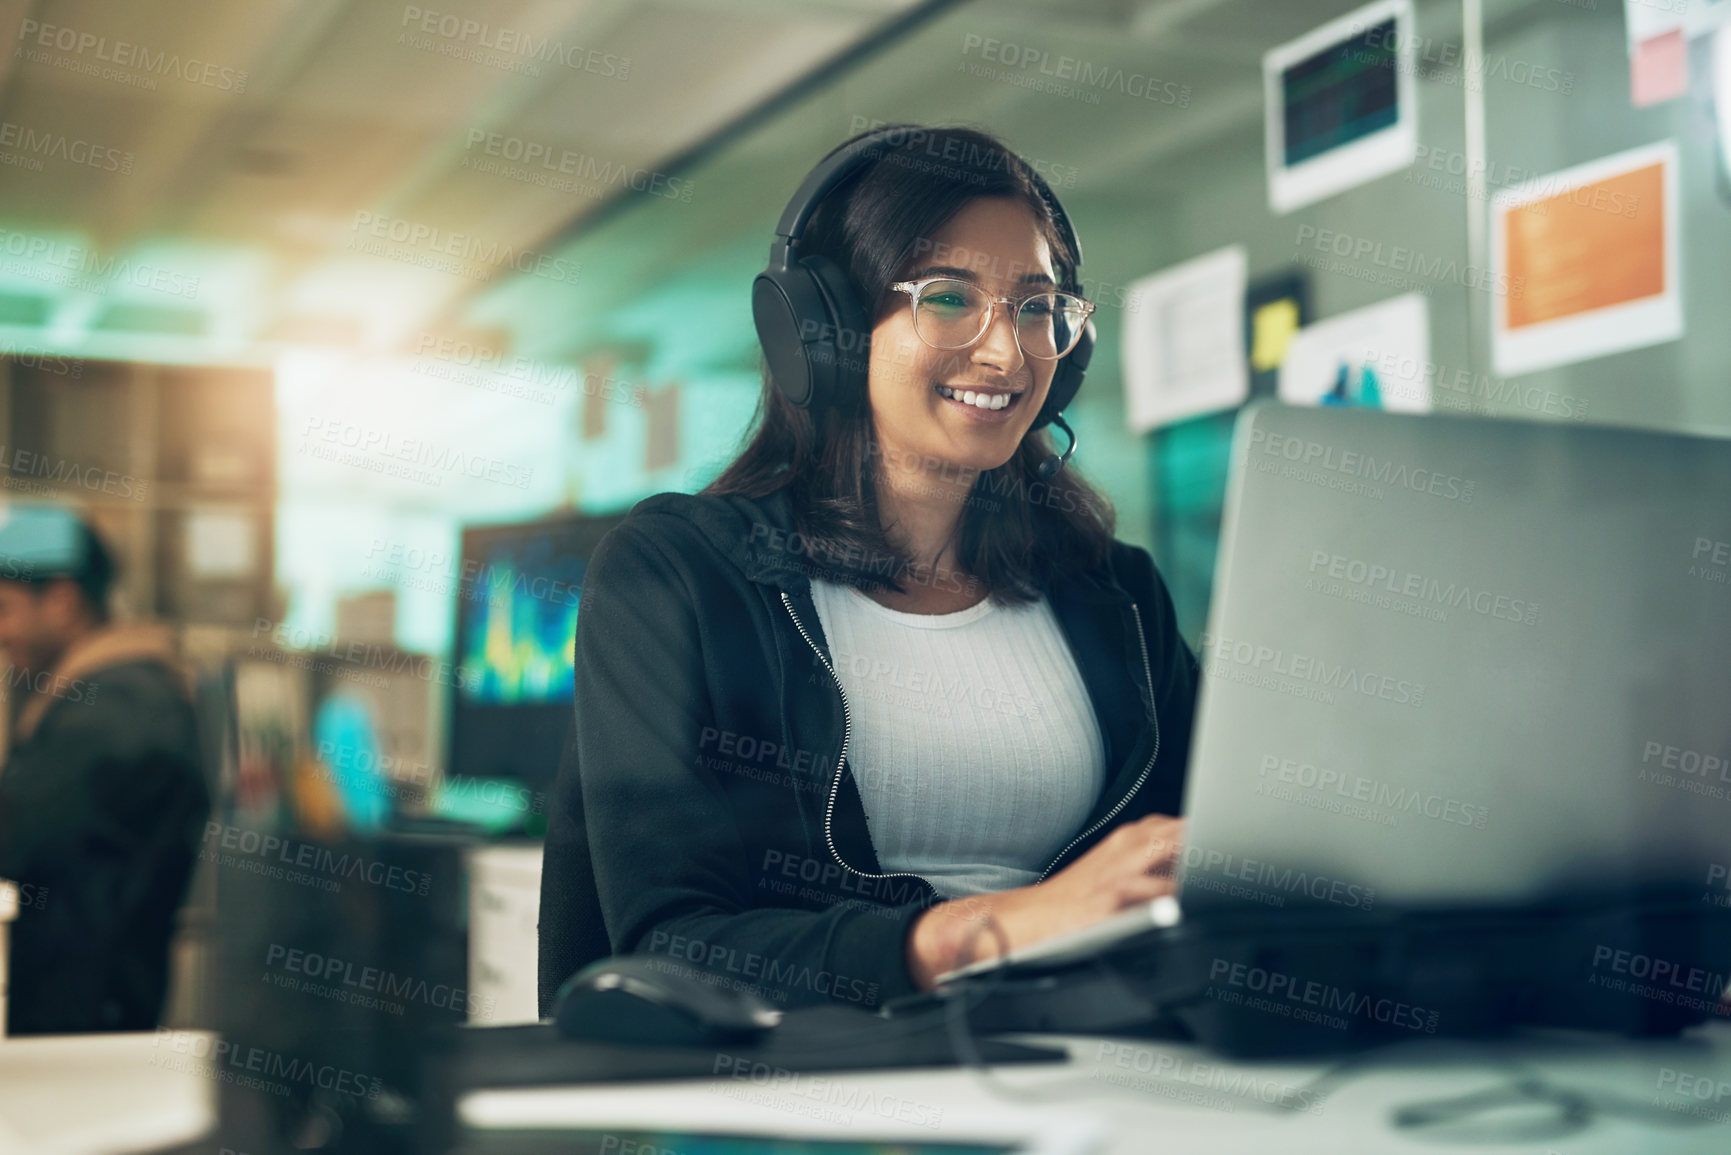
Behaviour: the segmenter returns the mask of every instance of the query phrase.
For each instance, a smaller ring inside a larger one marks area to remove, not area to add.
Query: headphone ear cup
[[[786,269],[768,268],[756,276],[752,292],[753,320],[774,384],[794,405],[820,412],[841,397],[862,393],[869,360],[870,320],[843,269],[822,255],[811,255]]]
[[[825,307],[821,296],[806,270],[796,268],[770,268],[758,274],[752,285],[752,309],[755,328],[767,362],[772,383],[793,405],[809,407],[820,387],[819,366],[814,364],[807,347],[807,340],[817,322],[812,319]]]
[[[811,346],[814,359],[821,355],[826,369],[824,386],[814,401],[816,406],[827,407],[866,397],[870,351],[871,320],[848,275],[837,263],[825,256],[815,254],[801,259],[800,267],[807,271],[825,306],[825,323],[818,334],[819,342]]]
[[[1095,346],[1096,332],[1094,322],[1089,319],[1075,348],[1059,361],[1044,404],[1030,428],[1037,429],[1045,427],[1072,402],[1081,386]]]

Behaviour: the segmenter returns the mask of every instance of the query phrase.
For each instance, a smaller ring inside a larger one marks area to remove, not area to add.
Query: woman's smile
[[[991,423],[999,423],[1009,420],[1019,407],[1026,390],[1020,390],[953,387],[937,383],[933,390],[948,406],[964,411],[967,419]]]

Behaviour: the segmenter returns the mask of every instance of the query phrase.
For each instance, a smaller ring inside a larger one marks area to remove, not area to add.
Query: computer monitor
[[[466,778],[509,779],[540,788],[552,783],[573,718],[573,660],[580,593],[588,559],[603,535],[623,519],[623,515],[599,517],[568,514],[520,524],[469,527],[463,530],[455,648],[460,677],[453,678],[449,774]]]

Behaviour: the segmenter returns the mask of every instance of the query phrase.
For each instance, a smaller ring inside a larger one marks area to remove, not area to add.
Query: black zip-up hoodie
[[[544,857],[539,934],[540,1003],[545,1015],[562,980],[607,953],[662,952],[789,1007],[834,1000],[870,1008],[915,991],[905,963],[905,938],[916,915],[940,898],[919,875],[882,873],[846,756],[852,725],[810,593],[810,577],[837,578],[839,560],[807,545],[794,531],[789,500],[784,490],[761,500],[667,493],[643,500],[596,546],[583,581],[575,655],[575,732],[555,786]],[[1118,824],[1152,813],[1179,813],[1199,669],[1177,629],[1170,597],[1146,550],[1114,541],[1108,565],[1094,574],[1055,582],[1047,595],[1086,687],[1106,746],[1107,783],[1087,819],[1041,877],[1067,865]]]

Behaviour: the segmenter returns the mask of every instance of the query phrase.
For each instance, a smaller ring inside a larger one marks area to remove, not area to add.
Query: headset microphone
[[[1049,482],[1061,471],[1077,447],[1077,439],[1075,433],[1060,414],[1052,417],[1052,423],[1062,428],[1069,438],[1069,445],[1060,453],[1053,453],[1039,463],[1036,469],[1036,474],[1040,482]]]
[[[944,131],[894,124],[862,136],[817,164],[797,189],[779,220],[766,268],[755,277],[752,289],[753,319],[774,387],[796,406],[817,412],[847,397],[864,397],[870,344],[870,313],[858,298],[850,278],[837,263],[820,254],[801,254],[800,247],[805,226],[823,198],[887,150],[931,140]],[[1095,343],[1095,325],[1089,319],[1075,348],[1058,362],[1044,403],[1029,429],[1039,429],[1055,421],[1070,437],[1069,448],[1042,461],[1036,470],[1042,481],[1052,479],[1063,467],[1076,448],[1075,434],[1059,415],[1080,389]],[[1079,270],[1083,254],[1073,226],[1043,177],[1029,169],[1029,176],[1075,254],[1075,267]]]

